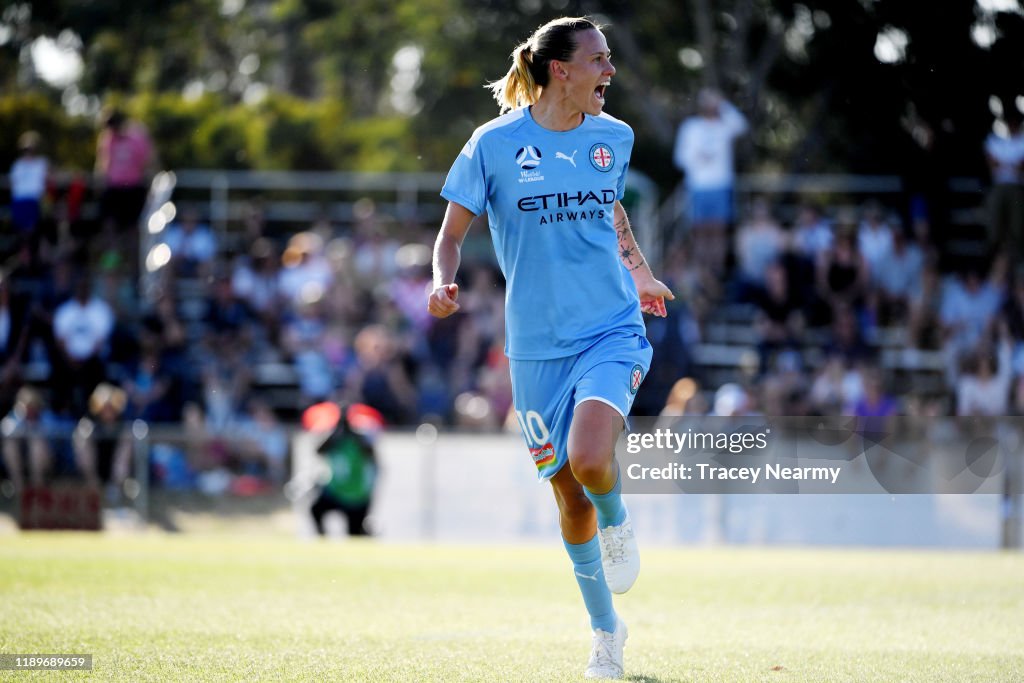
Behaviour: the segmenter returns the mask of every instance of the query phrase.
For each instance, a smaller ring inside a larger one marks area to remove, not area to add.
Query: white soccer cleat
[[[620,679],[624,676],[623,654],[624,644],[629,634],[626,625],[621,619],[617,619],[614,634],[600,629],[595,629],[593,636],[591,656],[584,674],[585,679]]]
[[[627,592],[635,582],[640,570],[640,559],[638,547],[628,511],[621,525],[598,528],[598,535],[603,569],[607,586],[612,593],[621,594]]]

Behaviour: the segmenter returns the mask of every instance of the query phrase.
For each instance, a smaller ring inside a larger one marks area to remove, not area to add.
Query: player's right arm
[[[475,216],[470,210],[455,202],[449,201],[443,222],[435,243],[433,257],[433,289],[428,298],[427,307],[430,314],[439,318],[446,318],[459,310],[458,297],[458,285],[453,282],[461,260],[461,246]]]

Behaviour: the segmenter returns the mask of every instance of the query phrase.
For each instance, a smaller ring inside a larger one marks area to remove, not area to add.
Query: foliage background
[[[0,15],[0,167],[10,166],[19,132],[31,127],[43,133],[49,155],[63,166],[82,169],[92,166],[96,114],[103,104],[118,103],[151,129],[166,167],[444,171],[473,129],[497,113],[482,84],[505,73],[511,49],[542,22],[559,15],[589,13],[605,23],[618,73],[609,96],[608,111],[632,124],[638,134],[634,165],[667,189],[679,179],[670,159],[673,134],[702,84],[719,86],[756,124],[741,156],[747,169],[911,174],[924,163],[954,174],[978,175],[984,170],[980,146],[1000,108],[1024,105],[1024,8],[1019,0],[949,0],[938,5],[924,0],[648,0],[644,2],[543,0],[183,0],[167,3],[131,3],[112,0],[38,0],[9,3]],[[81,58],[81,72],[69,82],[52,83],[37,73],[32,55],[43,41]]]

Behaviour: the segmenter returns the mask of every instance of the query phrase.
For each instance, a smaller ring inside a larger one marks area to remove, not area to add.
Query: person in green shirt
[[[371,505],[378,469],[375,451],[371,436],[374,430],[362,428],[367,422],[366,417],[357,408],[369,408],[361,406],[352,406],[340,411],[337,427],[318,449],[318,453],[324,456],[329,468],[329,477],[322,487],[311,508],[311,513],[319,535],[325,535],[323,520],[327,512],[336,511],[343,513],[347,519],[348,533],[352,536],[366,536],[371,534],[366,526],[366,519]]]

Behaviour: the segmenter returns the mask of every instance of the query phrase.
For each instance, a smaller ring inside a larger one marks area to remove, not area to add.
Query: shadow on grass
[[[196,518],[203,516],[218,518],[226,522],[240,522],[244,521],[257,522],[273,514],[291,510],[291,504],[281,493],[275,492],[250,496],[239,496],[224,494],[210,496],[194,492],[174,492],[157,490],[151,493],[149,513],[150,521],[167,531],[174,532],[180,530],[174,519],[186,517],[194,522],[185,526],[194,526]]]

